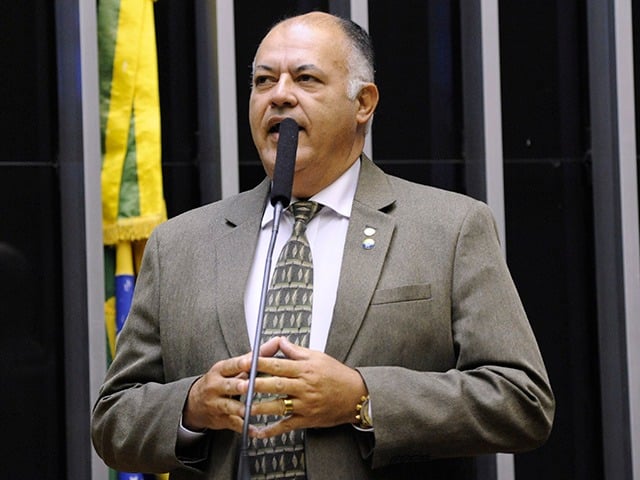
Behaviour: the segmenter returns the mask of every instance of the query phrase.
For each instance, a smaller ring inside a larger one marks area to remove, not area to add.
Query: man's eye
[[[254,83],[256,86],[268,84],[274,80],[270,77],[266,76],[258,76],[254,78]]]
[[[315,81],[315,77],[313,77],[312,75],[304,74],[303,74],[298,77],[298,81],[301,82],[310,82]]]

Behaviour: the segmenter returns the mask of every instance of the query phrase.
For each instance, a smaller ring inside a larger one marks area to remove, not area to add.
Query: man
[[[379,99],[373,79],[373,58],[368,36],[353,23],[317,12],[284,20],[269,31],[256,52],[250,103],[250,121],[253,138],[268,176],[273,175],[280,122],[290,116],[300,127],[293,188],[294,199],[310,199],[324,206],[309,223],[306,234],[313,254],[313,304],[309,347],[298,346],[280,334],[262,344],[255,393],[278,397],[254,403],[251,415],[275,415],[278,420],[251,426],[252,447],[269,445],[292,432],[304,432],[303,449],[290,466],[272,465],[284,474],[267,478],[344,479],[473,478],[470,456],[500,451],[515,452],[536,448],[547,439],[552,423],[554,400],[538,348],[502,255],[491,215],[486,205],[469,198],[387,176],[362,154],[366,131]],[[117,353],[94,409],[92,433],[96,450],[108,464],[123,471],[171,471],[173,478],[235,479],[248,383],[251,344],[259,308],[260,286],[271,228],[268,178],[255,189],[177,217],[158,227],[148,242],[131,312],[119,339]],[[292,220],[284,215],[276,251],[285,243],[292,229]],[[252,450],[252,470],[268,464]]]

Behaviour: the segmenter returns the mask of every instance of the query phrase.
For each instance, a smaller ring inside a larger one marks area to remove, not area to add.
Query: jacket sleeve
[[[120,471],[145,472],[167,472],[184,466],[176,456],[176,441],[183,407],[190,387],[197,377],[191,377],[165,383],[159,323],[159,292],[160,272],[157,235],[154,231],[146,246],[141,270],[136,283],[133,303],[128,317],[117,341],[117,353],[108,371],[92,413],[92,440],[96,451],[106,464]]]

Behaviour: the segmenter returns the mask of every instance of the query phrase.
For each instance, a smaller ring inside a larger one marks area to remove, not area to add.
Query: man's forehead
[[[311,12],[311,13],[283,20],[272,28],[269,33],[284,29],[305,28],[320,32],[322,31],[329,32],[334,32],[342,30],[335,16],[321,12]]]
[[[286,25],[280,25],[274,28],[263,40],[256,53],[255,60],[255,67],[279,68],[284,60],[288,69],[295,69],[310,68],[323,69],[334,63],[340,64],[344,63],[344,43],[337,41],[335,30],[332,34],[329,28],[323,28],[317,29],[315,25],[310,25],[306,23],[292,24],[289,29]]]
[[[332,22],[324,21],[306,21],[294,18],[283,22],[277,25],[268,32],[259,45],[257,53],[266,48],[294,48],[299,45],[302,48],[319,47],[326,43],[334,47],[341,43],[343,32],[338,25]]]

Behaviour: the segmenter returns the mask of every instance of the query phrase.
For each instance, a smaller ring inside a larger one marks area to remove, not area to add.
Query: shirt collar
[[[329,208],[339,215],[346,218],[350,218],[352,208],[353,200],[355,196],[360,169],[361,162],[359,158],[353,165],[331,184],[310,198],[310,200],[316,201],[324,206],[323,211]],[[268,201],[263,216],[261,226],[263,228],[273,221],[273,214]],[[298,199],[292,198],[292,203]]]

